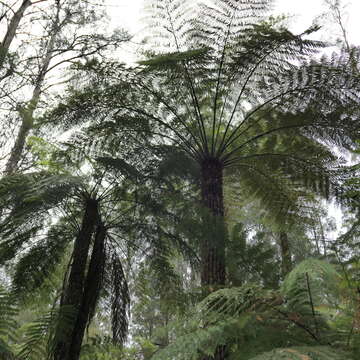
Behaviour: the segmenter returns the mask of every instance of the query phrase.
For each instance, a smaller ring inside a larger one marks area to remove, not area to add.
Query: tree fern
[[[104,65],[90,67],[85,70],[88,75],[103,79],[98,85],[84,87],[83,91],[77,91],[69,100],[72,106],[62,106],[53,112],[60,122],[79,124],[91,119],[91,130],[99,129],[107,139],[110,135],[111,145],[120,144],[109,134],[111,127],[114,131],[121,129],[122,139],[148,131],[152,142],[172,143],[195,161],[200,173],[201,203],[215,219],[211,222],[219,224],[224,220],[223,181],[229,168],[237,169],[241,191],[262,200],[278,223],[295,210],[300,202],[294,191],[302,175],[316,189],[327,189],[330,175],[329,167],[338,161],[322,144],[331,143],[349,147],[358,126],[353,115],[356,110],[358,79],[337,59],[309,62],[309,57],[325,45],[306,37],[317,29],[311,28],[296,36],[284,28],[278,19],[266,18],[271,1],[211,1],[188,12],[188,3],[169,0],[149,2],[155,42],[166,45],[157,54],[145,52],[139,67],[133,71],[112,63],[105,70]],[[215,230],[210,237],[204,237],[202,247],[202,281],[205,286],[222,286],[226,283],[225,250],[225,233]],[[319,163],[311,153],[303,153],[300,146],[312,143],[322,155]],[[281,138],[284,144],[298,135],[298,143],[293,142],[289,148],[278,149],[269,145]],[[291,180],[287,174],[290,168],[297,173]],[[138,131],[128,126],[131,117]],[[100,112],[109,109],[104,120]],[[293,187],[289,186],[290,180],[297,184]],[[316,181],[320,173],[322,181]],[[94,97],[98,101],[94,107]]]
[[[322,144],[334,144],[351,148],[354,135],[358,128],[356,121],[358,78],[336,60],[309,61],[309,56],[325,45],[307,38],[315,29],[311,28],[296,36],[287,30],[277,21],[263,17],[271,1],[213,1],[200,7],[192,13],[187,13],[187,4],[171,0],[154,2],[156,29],[159,41],[164,40],[167,52],[161,50],[160,54],[144,53],[144,59],[136,69],[126,69],[116,64],[90,64],[84,71],[92,77],[102,80],[70,95],[69,105],[61,105],[53,113],[60,123],[78,125],[91,121],[90,126],[73,141],[87,149],[98,149],[108,141],[109,146],[99,152],[119,153],[126,148],[123,140],[138,137],[136,144],[140,144],[147,132],[149,142],[175,145],[195,161],[200,173],[201,205],[205,208],[204,223],[213,225],[201,241],[202,284],[210,291],[226,284],[226,264],[225,260],[226,238],[224,220],[223,180],[230,168],[240,169],[237,174],[242,192],[250,188],[249,195],[267,205],[277,222],[298,210],[303,189],[300,179],[306,178],[317,189],[328,189],[329,169],[338,160]],[[313,143],[322,160],[318,163],[312,153],[302,153],[301,146]],[[153,197],[147,197],[147,202],[156,214],[164,213]],[[275,147],[280,138],[284,144],[295,137],[299,140],[282,149]],[[88,144],[84,132],[96,134],[101,134]],[[124,166],[113,158],[108,164]],[[120,142],[114,134],[118,129],[121,136]],[[292,322],[286,312],[284,321]],[[292,325],[300,327],[301,323],[293,321]],[[289,169],[293,169],[292,179],[288,174]],[[317,182],[320,173],[322,181]]]

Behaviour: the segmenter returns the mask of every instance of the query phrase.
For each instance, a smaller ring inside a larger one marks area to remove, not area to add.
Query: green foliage
[[[42,293],[46,292],[50,293],[54,291],[50,286],[45,284],[46,280],[52,282],[52,276],[59,265],[62,261],[67,248],[71,242],[74,236],[74,231],[65,225],[63,220],[63,224],[57,224],[52,226],[38,243],[31,247],[29,251],[18,260],[14,268],[13,283],[13,290],[19,298],[25,300],[33,297],[38,290],[45,285],[45,289],[42,289]]]
[[[282,287],[282,294],[275,291],[266,291],[262,287],[248,284],[237,288],[226,288],[213,292],[197,305],[195,312],[191,313],[182,330],[173,343],[164,349],[159,350],[154,356],[155,359],[175,358],[180,359],[196,359],[201,354],[213,355],[217,346],[227,344],[230,359],[258,359],[276,358],[281,355],[285,358],[303,359],[305,355],[310,359],[326,358],[328,353],[336,359],[351,359],[350,355],[333,349],[318,346],[336,342],[345,348],[346,338],[333,325],[338,319],[337,312],[339,308],[339,276],[333,266],[325,262],[314,259],[310,259],[301,263],[286,278]],[[284,349],[275,350],[259,356],[264,351],[273,349],[280,346]]]
[[[109,338],[92,337],[94,338],[88,338],[82,347],[81,355],[79,360],[111,360],[119,358],[124,359],[124,350],[117,346],[113,345]]]
[[[259,230],[254,236],[250,237],[248,228],[240,223],[232,227],[232,234],[229,241],[227,258],[228,260],[228,266],[229,280],[233,286],[239,286],[245,283],[254,283],[263,282],[266,288],[277,288],[280,276],[279,271],[279,260],[276,249],[272,244],[266,233]]]
[[[335,299],[338,294],[340,276],[332,264],[316,259],[309,259],[300,263],[286,278],[282,286],[282,291],[285,296],[290,294],[294,289],[299,287],[299,282],[306,281],[306,273],[309,279],[309,283],[312,289],[313,295],[313,301],[315,301],[316,306],[318,306],[325,301],[329,304],[332,304],[331,297]]]
[[[2,210],[2,216],[0,228],[0,262],[3,264],[7,261],[12,259],[22,251],[25,245],[32,243],[33,238],[40,235],[41,233],[49,235],[48,242],[54,235],[54,231],[47,232],[45,229],[48,224],[50,212],[58,208],[66,198],[72,195],[73,191],[78,187],[81,181],[78,177],[67,175],[55,175],[43,172],[38,173],[33,173],[3,177],[0,181],[0,201],[3,205]]]
[[[23,334],[23,343],[20,345],[18,355],[19,359],[30,360],[41,359],[48,360],[52,359],[52,356],[59,337],[63,333],[70,327],[74,319],[75,313],[73,307],[66,307],[62,306],[61,309],[53,309],[31,323],[24,325],[21,331]]]
[[[12,344],[17,341],[17,323],[15,317],[18,312],[18,308],[16,305],[15,298],[11,295],[7,291],[0,287],[0,359],[12,359],[15,354]]]
[[[250,360],[278,360],[282,359],[293,360],[348,360],[352,359],[349,355],[338,350],[336,352],[333,348],[323,347],[293,347],[273,350],[272,351],[255,357]]]
[[[357,334],[359,274],[357,237],[359,228],[357,219],[349,232],[340,238],[334,251],[341,267],[335,267],[327,260],[307,259],[296,266],[281,283],[278,248],[270,232],[292,231],[293,239],[300,232],[304,241],[294,253],[294,262],[312,253],[312,244],[304,248],[310,226],[315,226],[314,194],[329,198],[347,190],[347,197],[357,205],[358,192],[358,165],[347,172],[337,168],[343,162],[328,145],[352,150],[358,129],[359,78],[342,55],[310,60],[325,44],[308,38],[318,27],[312,27],[299,34],[293,34],[283,26],[282,18],[267,17],[272,0],[214,0],[203,2],[192,11],[190,1],[170,0],[150,0],[150,21],[156,37],[154,46],[151,39],[144,46],[143,57],[135,68],[91,56],[129,37],[119,31],[109,38],[97,33],[74,39],[74,60],[87,57],[86,63],[77,62],[73,66],[75,81],[56,108],[37,120],[32,113],[38,103],[33,101],[21,107],[24,126],[40,132],[27,140],[38,171],[0,178],[0,264],[6,264],[12,276],[11,296],[0,290],[0,355],[24,359],[50,359],[59,343],[71,343],[78,321],[89,328],[92,319],[97,321],[96,336],[86,337],[80,359],[195,360],[214,355],[219,346],[225,345],[229,360],[272,359],[338,359],[349,358],[334,346],[357,351]],[[65,270],[71,243],[81,240],[83,204],[97,203],[83,256],[78,302],[74,309],[63,304],[76,258]],[[216,284],[200,287],[198,266],[208,248],[224,251],[230,287]],[[199,189],[207,180],[203,170],[208,161],[218,164],[221,185],[218,196],[222,203],[222,180],[225,185],[225,208],[218,204],[220,216],[216,217],[199,203]],[[18,313],[17,302],[31,308],[40,296],[53,309],[18,330],[14,318]],[[47,124],[71,132],[65,144],[54,144],[41,137],[40,127]],[[67,14],[64,19],[80,27],[96,16],[82,12],[78,3],[75,11]],[[131,292],[133,296],[132,343],[125,347],[128,330]],[[67,49],[69,39],[59,38],[59,45]],[[224,220],[229,220],[230,238]],[[98,243],[101,228],[104,238]],[[207,290],[207,297],[199,301]]]
[[[30,148],[31,152],[36,159],[36,166],[50,173],[64,173],[64,168],[61,163],[56,157],[55,155],[59,150],[55,145],[50,143],[46,141],[42,138],[34,136],[31,136],[27,138],[27,143]]]
[[[223,345],[232,341],[237,338],[239,334],[253,318],[252,307],[261,306],[262,301],[261,296],[263,293],[259,287],[250,285],[240,288],[224,289],[216,291],[199,303],[195,310],[190,313],[185,328],[185,334],[183,329],[183,334],[179,334],[174,342],[165,348],[160,350],[154,354],[153,359],[167,359],[175,357],[177,359],[197,359],[200,353],[205,355],[213,355],[218,345]]]

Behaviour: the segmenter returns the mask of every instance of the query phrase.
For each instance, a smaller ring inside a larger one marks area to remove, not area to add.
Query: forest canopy
[[[360,355],[360,262],[359,242],[360,48],[349,41],[342,1],[325,0],[326,16],[319,17],[313,25],[297,33],[290,30],[291,18],[273,13],[273,0],[144,0],[143,17],[144,30],[135,35],[124,28],[111,29],[107,1],[47,0],[22,0],[11,3],[0,1],[0,272],[0,360],[254,360],[289,359],[298,360],[358,360]],[[330,26],[339,37],[319,40],[321,28]],[[335,209],[342,214],[342,223],[330,215]],[[128,50],[137,55],[135,61],[129,61]]]

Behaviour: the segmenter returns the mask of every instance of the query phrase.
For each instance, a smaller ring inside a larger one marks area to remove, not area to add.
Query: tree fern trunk
[[[210,291],[215,287],[221,286],[225,284],[225,237],[224,214],[223,191],[223,167],[219,159],[209,159],[203,161],[201,169],[201,193],[203,206],[209,211],[204,217],[204,223],[206,230],[206,237],[204,235],[201,252],[201,278],[202,286],[208,287]]]
[[[223,191],[223,168],[222,163],[217,159],[211,158],[203,161],[201,168],[201,193],[203,206],[208,210],[204,217],[204,224],[206,232],[203,237],[201,247],[201,282],[206,294],[224,285],[226,277],[225,258],[225,233],[224,214]],[[205,356],[202,360],[221,360],[225,359],[226,346],[219,346],[216,350],[214,357]]]
[[[86,266],[91,239],[98,217],[98,204],[96,200],[91,199],[87,199],[83,216],[81,228],[75,240],[71,268],[64,296],[61,301],[61,306],[73,306],[75,313],[75,319],[81,305],[83,294],[84,283]],[[58,335],[59,340],[55,348],[54,360],[65,360],[71,343],[73,327],[70,328],[57,330],[62,333]]]
[[[290,246],[287,233],[285,232],[280,232],[279,236],[281,252],[281,257],[282,261],[281,265],[282,277],[284,279],[288,273],[292,270],[292,261],[291,257]]]
[[[82,301],[77,317],[76,323],[73,330],[72,339],[69,351],[69,354],[66,360],[77,360],[79,359],[81,347],[86,327],[93,314],[97,301],[101,287],[105,259],[104,246],[104,242],[106,234],[106,229],[103,225],[99,225],[96,232],[94,244],[88,271],[87,273]]]

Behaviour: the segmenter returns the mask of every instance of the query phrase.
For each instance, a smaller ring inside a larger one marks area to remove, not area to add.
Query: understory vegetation
[[[360,358],[360,191],[359,170],[360,138],[360,49],[349,42],[340,1],[325,0],[333,28],[339,29],[340,38],[337,42],[316,40],[322,26],[314,25],[297,34],[290,31],[287,17],[272,14],[272,0],[212,0],[206,1],[144,0],[144,29],[138,42],[124,29],[111,30],[106,18],[106,3],[71,0],[22,0],[9,4],[0,0],[1,47],[0,56],[0,360],[312,360],[356,360]],[[136,62],[125,61],[128,47],[136,48]],[[330,216],[341,212],[342,220]]]

